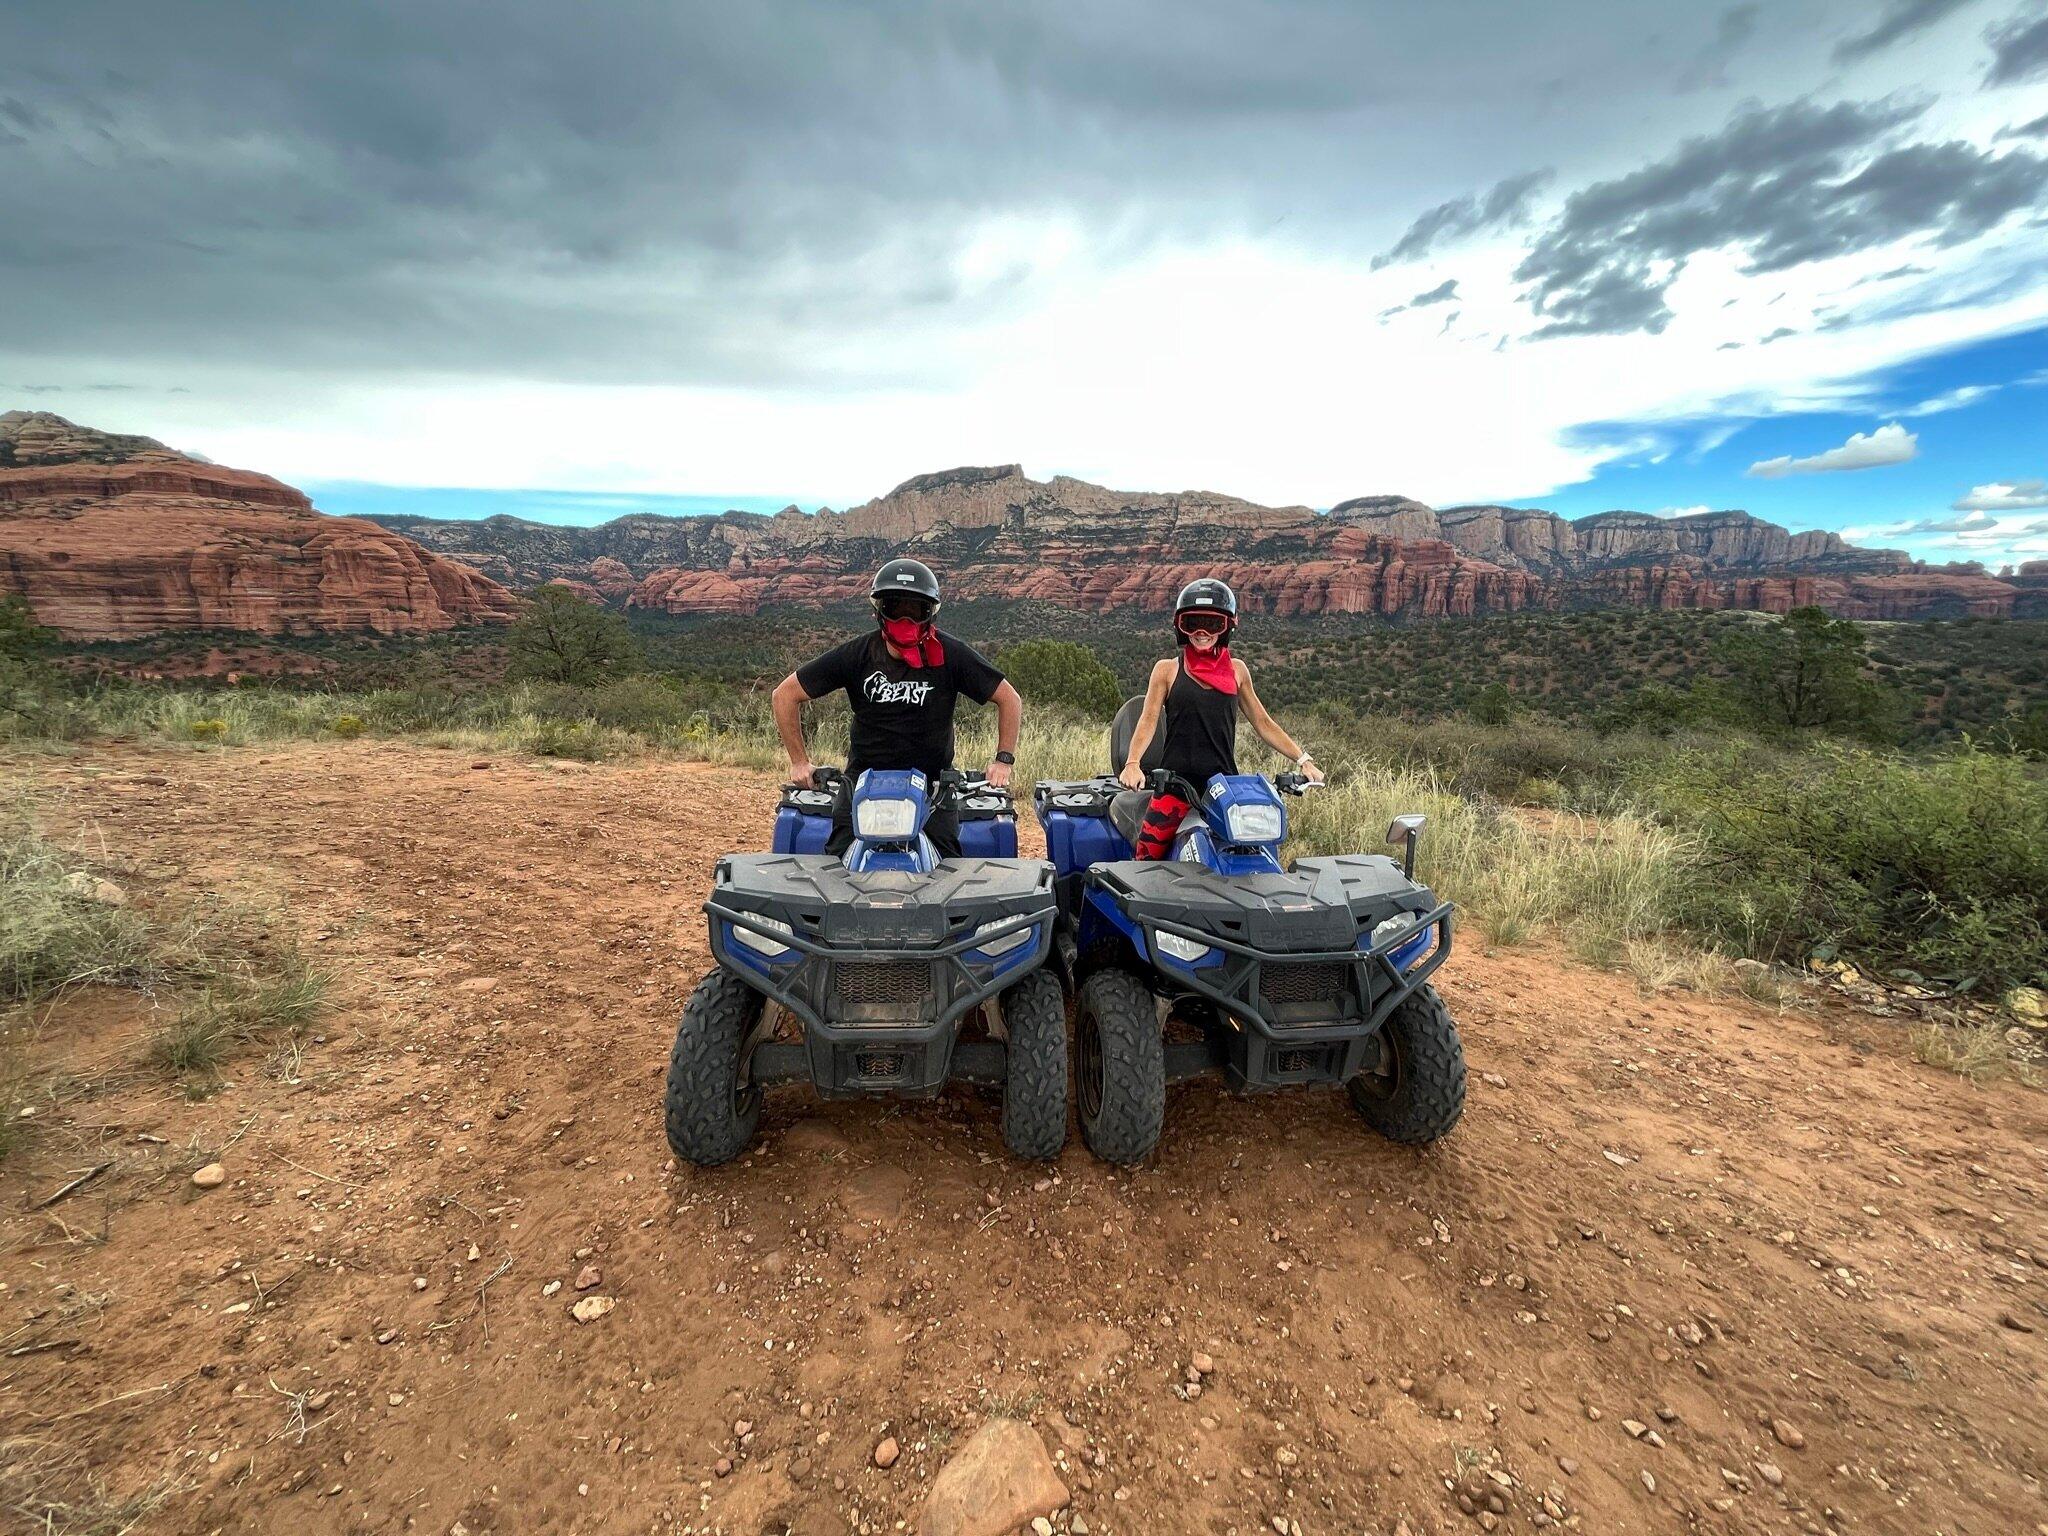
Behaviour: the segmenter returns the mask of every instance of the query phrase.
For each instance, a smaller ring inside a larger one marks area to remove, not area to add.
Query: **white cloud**
[[[1916,558],[1933,563],[1977,561],[1991,568],[2048,559],[2048,518],[2025,514],[1999,516],[1971,509],[1958,516],[1937,516],[1843,529],[1842,536],[1852,543],[1904,549]]]
[[[1713,509],[1704,504],[1683,507],[1668,507],[1656,510],[1648,514],[1656,517],[1666,519],[1706,514]]]
[[[1842,446],[1808,457],[1781,456],[1753,463],[1747,473],[1758,478],[1778,478],[1793,474],[1861,470],[1909,462],[1917,455],[1917,436],[1893,421],[1868,434],[1854,433]]]
[[[2016,510],[2048,507],[2048,480],[2031,479],[2014,482],[1995,482],[1974,487],[1970,493],[1951,504],[1955,510],[1983,512]]]
[[[1997,392],[1998,385],[1963,385],[1897,412],[1900,416],[1909,418],[1938,414],[1962,408]]]

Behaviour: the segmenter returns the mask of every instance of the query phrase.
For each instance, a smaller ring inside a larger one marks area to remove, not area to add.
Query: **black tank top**
[[[1163,709],[1161,766],[1189,781],[1198,792],[1213,774],[1237,774],[1234,746],[1238,712],[1236,696],[1201,684],[1187,672],[1184,657],[1177,659],[1175,676]]]

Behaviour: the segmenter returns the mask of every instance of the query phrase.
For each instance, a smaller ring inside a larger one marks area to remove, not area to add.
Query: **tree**
[[[511,626],[506,642],[510,658],[508,675],[514,679],[592,686],[640,669],[645,664],[640,645],[623,618],[599,605],[587,602],[565,587],[550,584],[535,590],[525,611]]]
[[[1469,712],[1475,721],[1483,725],[1496,726],[1507,724],[1514,713],[1514,702],[1508,687],[1497,681],[1486,684],[1474,696],[1469,707]]]
[[[24,597],[17,595],[0,596],[0,664],[13,663],[31,665],[39,661],[55,638],[54,632],[39,625],[32,609]]]
[[[1037,703],[1060,705],[1100,719],[1114,715],[1125,694],[1115,676],[1088,647],[1072,642],[1053,640],[1029,640],[1006,647],[995,658],[1003,673],[1023,697]]]
[[[1881,740],[1897,736],[1904,708],[1896,691],[1865,674],[1865,638],[1861,627],[1851,620],[1831,618],[1818,606],[1793,609],[1779,623],[1746,625],[1717,639],[1715,652],[1731,674],[1731,691],[1754,724],[1768,731],[1820,730]]]
[[[11,731],[23,721],[32,721],[48,705],[54,671],[44,657],[55,636],[53,632],[38,625],[33,611],[22,596],[0,597],[0,725]]]

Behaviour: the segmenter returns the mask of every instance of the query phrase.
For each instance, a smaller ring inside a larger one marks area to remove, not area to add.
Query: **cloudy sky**
[[[329,509],[501,510],[586,522],[630,506],[850,504],[938,466],[1009,461],[1129,488],[1203,487],[1316,506],[1371,492],[1595,510],[1742,506],[1790,525],[1849,528],[1934,558],[2048,558],[2048,16],[2034,0],[1776,0],[1771,4],[1295,0],[1221,7],[1178,0],[985,0],[891,4],[363,0],[323,7],[141,0],[10,0],[0,11],[0,400],[152,436],[311,486]]]

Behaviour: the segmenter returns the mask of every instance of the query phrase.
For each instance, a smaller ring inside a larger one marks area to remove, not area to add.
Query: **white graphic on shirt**
[[[876,704],[891,704],[904,703],[922,706],[936,685],[928,681],[912,681],[892,682],[879,670],[867,675],[862,684],[862,695],[870,702]]]

